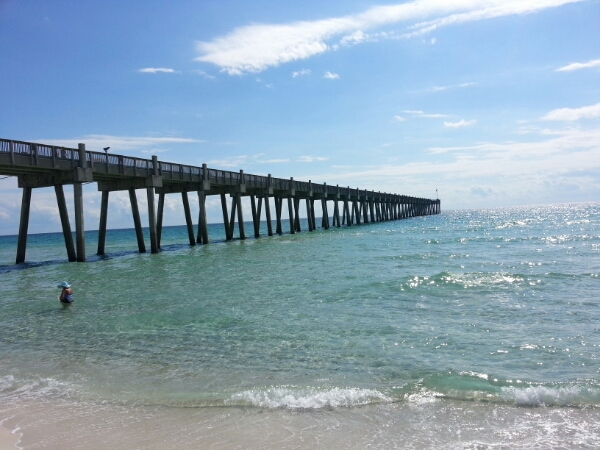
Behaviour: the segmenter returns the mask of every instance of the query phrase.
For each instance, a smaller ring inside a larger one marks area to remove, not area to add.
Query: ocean
[[[29,235],[26,265],[15,266],[16,236],[0,236],[0,417],[1,439],[21,449],[108,448],[250,448],[254,449],[305,448],[446,448],[461,449],[600,448],[600,202],[481,210],[443,211],[441,215],[269,237],[263,222],[262,238],[225,242],[222,224],[209,225],[210,245],[189,247],[185,226],[164,228],[161,254],[138,254],[134,230],[108,230],[105,257],[89,256],[87,263],[67,263],[62,233]],[[65,280],[73,285],[76,300],[70,307],[59,304],[57,284]],[[88,256],[95,252],[97,232],[85,233]]]

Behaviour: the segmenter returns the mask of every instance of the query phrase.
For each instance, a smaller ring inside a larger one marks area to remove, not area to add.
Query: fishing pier
[[[22,195],[16,264],[24,263],[25,259],[32,189],[44,187],[54,187],[69,261],[85,261],[83,184],[95,182],[101,194],[101,205],[97,254],[104,255],[105,249],[109,192],[128,190],[139,251],[146,252],[145,244],[136,194],[136,189],[145,189],[148,201],[150,249],[153,254],[160,251],[165,194],[181,194],[190,245],[209,243],[206,209],[206,196],[220,195],[226,240],[233,240],[237,217],[239,239],[246,239],[242,209],[242,197],[249,197],[252,211],[253,235],[259,238],[261,218],[264,210],[268,235],[283,234],[282,217],[289,216],[289,233],[301,232],[299,212],[304,199],[309,232],[318,229],[313,206],[319,200],[322,208],[321,229],[403,219],[441,213],[440,200],[427,199],[302,181],[247,174],[242,170],[235,172],[212,169],[204,164],[200,167],[159,161],[156,156],[146,159],[86,150],[85,144],[79,144],[77,149],[12,140],[0,139],[0,175],[17,176]],[[72,234],[63,185],[73,185],[75,224],[75,243]],[[198,193],[199,215],[195,232],[190,210],[188,192]],[[271,198],[275,208],[275,228],[271,217]],[[331,203],[332,209],[331,222],[328,208]],[[232,205],[228,208],[228,195]]]

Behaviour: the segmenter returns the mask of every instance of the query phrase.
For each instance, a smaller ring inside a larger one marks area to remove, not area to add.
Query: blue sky
[[[73,146],[82,141],[93,151],[109,145],[113,152],[148,158],[154,153],[162,160],[300,179],[434,198],[438,189],[443,209],[495,207],[600,200],[600,0],[381,1],[353,0],[321,2],[230,0],[180,1],[30,1],[0,0],[0,137]],[[17,234],[21,194],[14,177],[0,180],[0,234]],[[53,189],[34,190],[30,232],[60,230]],[[116,194],[111,197],[109,227],[132,227],[127,195]],[[100,197],[92,184],[85,189],[86,229],[97,229]],[[180,197],[168,195],[166,224],[184,223]],[[217,199],[209,201],[209,221],[221,221]],[[142,211],[146,196],[138,195]]]

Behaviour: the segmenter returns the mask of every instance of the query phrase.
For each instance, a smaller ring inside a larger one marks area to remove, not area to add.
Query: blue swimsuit
[[[73,294],[66,294],[61,301],[61,302],[66,303],[70,303],[74,301]]]

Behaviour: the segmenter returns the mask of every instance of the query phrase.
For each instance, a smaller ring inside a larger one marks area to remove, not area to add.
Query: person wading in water
[[[63,281],[60,285],[56,286],[63,289],[59,297],[59,300],[63,303],[71,303],[74,301],[73,292],[70,285],[65,281]]]

